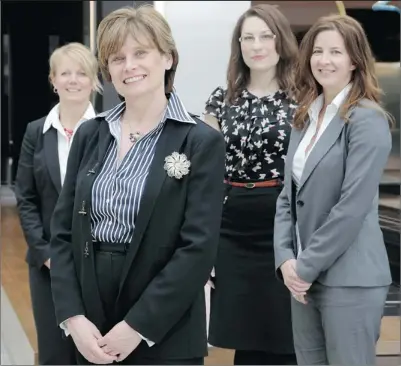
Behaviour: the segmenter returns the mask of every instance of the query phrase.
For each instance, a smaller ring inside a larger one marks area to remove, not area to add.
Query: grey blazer
[[[317,281],[326,286],[359,286],[364,287],[389,285],[391,281],[390,268],[378,217],[378,189],[383,171],[391,149],[391,135],[388,122],[384,115],[368,101],[364,100],[349,112],[349,122],[345,123],[337,114],[323,133],[310,154],[305,166],[297,192],[293,192],[292,173],[292,162],[297,147],[308,125],[301,131],[293,129],[286,158],[284,187],[278,199],[275,221],[274,240],[275,263],[277,275],[282,278],[279,268],[286,260],[298,257],[295,227],[295,214],[297,218],[302,251],[297,259],[296,271],[300,278],[310,283]]]

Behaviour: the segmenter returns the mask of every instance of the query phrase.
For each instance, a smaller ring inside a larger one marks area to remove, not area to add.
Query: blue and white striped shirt
[[[111,110],[100,115],[106,115],[106,120],[109,124],[110,132],[114,138],[107,151],[104,163],[98,176],[95,180],[92,189],[91,229],[93,239],[102,242],[129,243],[132,239],[134,233],[136,217],[139,211],[141,199],[149,172],[149,168],[152,162],[157,142],[164,128],[167,119],[172,119],[180,122],[197,124],[190,116],[176,93],[172,91],[170,95],[165,115],[157,126],[132,146],[122,161],[118,164],[118,154],[120,142],[121,130],[120,118],[125,109],[125,101]]]

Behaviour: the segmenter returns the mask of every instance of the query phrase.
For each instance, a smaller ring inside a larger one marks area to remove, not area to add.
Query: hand
[[[299,278],[295,270],[296,266],[296,259],[290,259],[285,262],[281,265],[280,269],[283,275],[284,282],[288,289],[295,295],[300,295],[304,296],[309,288],[310,288],[311,284],[306,282]]]
[[[82,315],[78,315],[67,320],[66,326],[79,352],[90,362],[96,364],[110,364],[118,358],[116,357],[105,353],[99,346],[97,342],[102,336],[97,327],[84,316]]]
[[[112,356],[117,356],[116,361],[121,362],[122,361],[135,350],[142,340],[142,339],[136,331],[128,325],[125,321],[121,321],[112,328],[105,336],[98,340],[98,346],[101,347],[104,352]]]
[[[292,295],[294,298],[296,300],[301,303],[306,305],[307,303],[307,301],[304,295],[296,295],[292,293]]]
[[[48,259],[44,264],[46,267],[50,269],[50,259]]]

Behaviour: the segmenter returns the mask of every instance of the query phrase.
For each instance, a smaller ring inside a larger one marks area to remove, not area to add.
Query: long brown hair
[[[294,87],[294,78],[293,71],[297,56],[298,48],[296,39],[291,29],[290,24],[286,17],[274,6],[266,4],[260,4],[252,7],[245,12],[238,20],[233,32],[231,46],[231,54],[227,74],[227,99],[230,104],[233,104],[235,100],[240,94],[243,89],[247,87],[250,80],[250,71],[243,59],[239,39],[241,37],[242,27],[245,19],[255,16],[264,21],[276,36],[275,40],[276,50],[280,58],[277,67],[276,77],[280,89],[291,95]]]
[[[341,108],[340,115],[347,122],[347,115],[351,108],[356,105],[363,99],[368,99],[389,118],[390,116],[380,107],[380,95],[382,94],[375,71],[375,61],[367,38],[362,27],[357,20],[349,16],[339,15],[331,15],[320,18],[308,31],[301,42],[295,78],[295,84],[297,88],[296,98],[299,106],[294,116],[294,126],[299,129],[303,128],[308,117],[308,111],[312,103],[322,92],[322,87],[315,79],[312,73],[310,65],[310,61],[312,54],[315,40],[318,34],[324,31],[337,31],[343,38],[346,50],[355,68],[352,73],[351,79],[352,85],[346,101]]]

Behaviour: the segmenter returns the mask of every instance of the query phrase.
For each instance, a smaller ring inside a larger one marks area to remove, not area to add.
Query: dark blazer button
[[[304,202],[302,200],[298,200],[297,203],[297,205],[301,207],[304,206]]]

